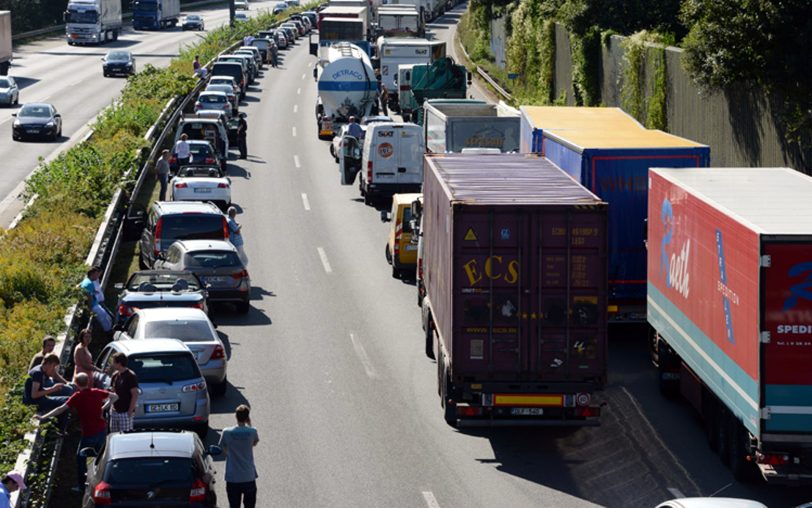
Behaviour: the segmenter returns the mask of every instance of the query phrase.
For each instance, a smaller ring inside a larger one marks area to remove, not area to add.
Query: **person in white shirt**
[[[176,157],[177,161],[178,169],[184,165],[188,165],[190,158],[191,154],[190,150],[190,146],[188,142],[188,135],[184,133],[180,138],[175,145],[174,149],[174,153]]]

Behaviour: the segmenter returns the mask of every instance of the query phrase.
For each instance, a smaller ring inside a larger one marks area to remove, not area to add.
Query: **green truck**
[[[452,58],[445,57],[428,64],[399,65],[397,77],[398,100],[404,121],[411,121],[422,126],[423,120],[423,104],[425,100],[443,98],[451,99],[466,98],[467,90],[471,82],[471,75],[463,65],[455,64]]]

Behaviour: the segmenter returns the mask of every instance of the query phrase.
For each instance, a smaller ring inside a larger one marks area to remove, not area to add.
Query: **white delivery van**
[[[421,126],[409,123],[382,122],[369,125],[365,134],[359,183],[359,188],[366,204],[370,204],[380,197],[388,197],[395,193],[420,192],[422,187],[423,165],[423,157],[425,153],[425,144]]]

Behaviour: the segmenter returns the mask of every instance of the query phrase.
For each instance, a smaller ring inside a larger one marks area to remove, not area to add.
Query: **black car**
[[[83,508],[89,508],[98,506],[163,507],[215,508],[217,503],[214,485],[216,476],[210,456],[223,453],[219,447],[211,446],[207,451],[196,433],[186,431],[132,431],[109,434],[100,455],[91,448],[85,450],[85,454],[93,458],[88,467],[88,480],[82,503]]]
[[[48,138],[55,141],[62,135],[62,120],[61,116],[53,105],[46,103],[30,103],[22,106],[18,112],[11,115],[16,118],[12,125],[12,134],[13,140],[18,140],[35,137],[44,138]]]
[[[208,296],[205,286],[196,275],[189,271],[149,270],[134,272],[125,284],[118,283],[114,286],[119,292],[118,300],[115,312],[116,325],[123,324],[136,310],[148,308],[165,307],[193,307],[208,312],[207,300]]]
[[[191,14],[186,16],[182,24],[182,30],[196,30],[201,31],[205,30],[204,24],[204,20],[198,15],[193,15]]]
[[[102,58],[103,72],[104,77],[115,75],[120,75],[128,76],[136,74],[136,60],[130,51],[114,50],[109,52]]]

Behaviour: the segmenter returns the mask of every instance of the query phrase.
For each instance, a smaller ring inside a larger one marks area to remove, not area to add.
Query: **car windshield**
[[[224,222],[222,216],[214,214],[179,214],[181,215],[165,216],[163,219],[163,224],[161,230],[161,239],[167,246],[179,239],[199,239],[222,240],[225,238],[224,233]]]
[[[217,169],[210,167],[205,167],[187,166],[182,168],[181,168],[178,174],[179,177],[219,177],[219,173]]]
[[[143,291],[142,284],[153,286],[157,290],[161,290],[168,291],[180,281],[180,285],[185,284],[187,288],[192,291],[199,291],[199,283],[195,276],[191,274],[168,273],[155,273],[145,274],[137,273],[132,276],[128,282],[127,287],[128,291]]]
[[[11,86],[9,80],[6,78],[0,78],[0,88],[8,88]]]
[[[138,485],[149,486],[154,484],[157,480],[161,482],[161,486],[166,486],[172,484],[181,484],[190,485],[194,480],[192,462],[190,458],[176,457],[140,457],[136,458],[113,460],[105,467],[104,481],[115,488]]]
[[[19,112],[18,116],[26,117],[30,117],[47,118],[51,116],[50,110],[47,106],[39,105],[24,105]]]
[[[211,151],[210,145],[201,143],[192,143],[189,145],[190,153],[194,155],[203,155],[201,156],[211,155],[212,149]]]
[[[190,269],[210,268],[233,267],[241,267],[241,262],[237,254],[232,251],[212,251],[199,251],[191,252],[186,254],[186,266]]]
[[[210,84],[207,88],[207,90],[212,91],[214,91],[226,93],[233,93],[233,89],[230,85],[224,84]]]
[[[178,339],[185,342],[214,341],[215,339],[211,331],[207,322],[200,320],[180,320],[147,322],[144,329],[144,338],[167,338]]]
[[[128,367],[137,375],[139,383],[171,382],[194,379],[202,377],[192,354],[188,353],[146,354],[129,357]]]
[[[199,16],[195,15],[190,15],[186,17],[187,22],[188,21],[199,21],[201,18]]]
[[[128,61],[130,57],[127,52],[118,51],[115,51],[108,53],[107,58],[108,61]]]
[[[227,98],[222,95],[207,94],[205,95],[201,94],[198,99],[200,103],[205,104],[211,104],[222,103],[226,102]]]
[[[225,85],[231,87],[233,86],[233,78],[212,78],[210,81],[210,85]]]

